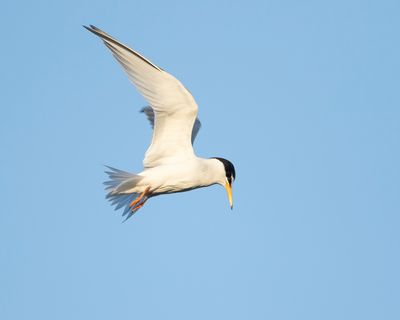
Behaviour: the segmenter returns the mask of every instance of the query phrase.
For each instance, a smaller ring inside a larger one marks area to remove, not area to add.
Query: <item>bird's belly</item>
[[[155,190],[154,189],[154,194],[162,194],[173,193],[189,191],[197,188],[201,188],[203,186],[195,185],[192,183],[194,182],[184,181],[176,181],[168,183],[168,182],[161,185]]]
[[[199,163],[194,161],[192,162],[188,162],[165,166],[161,166],[147,170],[141,174],[145,177],[142,181],[144,186],[150,186],[153,195],[159,194],[183,192],[211,185],[213,183],[198,164]]]

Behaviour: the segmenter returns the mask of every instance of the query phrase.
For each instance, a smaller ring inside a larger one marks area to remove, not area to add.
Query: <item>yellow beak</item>
[[[225,188],[227,192],[228,197],[231,209],[233,209],[233,203],[232,194],[232,190],[231,185],[227,182],[226,181]]]

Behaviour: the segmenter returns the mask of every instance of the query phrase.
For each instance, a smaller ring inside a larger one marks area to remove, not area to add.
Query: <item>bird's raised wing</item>
[[[144,167],[148,168],[164,164],[173,163],[186,160],[194,157],[194,153],[192,145],[192,131],[196,120],[198,107],[193,97],[187,89],[182,85],[180,81],[151,62],[140,54],[119,42],[101,30],[92,25],[85,28],[100,37],[127,73],[129,78],[138,90],[148,102],[154,112],[154,128],[152,142],[146,153],[143,161]]]

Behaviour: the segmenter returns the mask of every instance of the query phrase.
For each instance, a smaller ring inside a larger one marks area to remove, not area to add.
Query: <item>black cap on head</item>
[[[227,179],[230,185],[231,184],[236,177],[235,170],[234,166],[230,161],[223,158],[218,157],[214,157],[214,159],[216,159],[222,162],[225,168],[225,171]],[[233,177],[233,180],[232,179]]]

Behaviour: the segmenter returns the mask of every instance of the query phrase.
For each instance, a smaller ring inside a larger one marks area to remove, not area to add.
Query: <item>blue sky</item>
[[[0,231],[0,319],[400,319],[399,196],[400,82],[399,1],[90,1],[63,1],[8,1],[2,5],[0,24],[2,31],[0,139],[2,169]],[[145,117],[137,111],[146,104],[101,42],[81,27],[83,23],[96,25],[131,46],[182,81],[194,95],[200,107],[199,116],[203,125],[195,145],[199,157],[222,156],[234,162],[238,176],[233,188],[235,207],[231,213],[224,189],[218,186],[153,199],[126,224],[105,200],[102,183],[105,178],[103,163],[137,173],[152,133]]]

